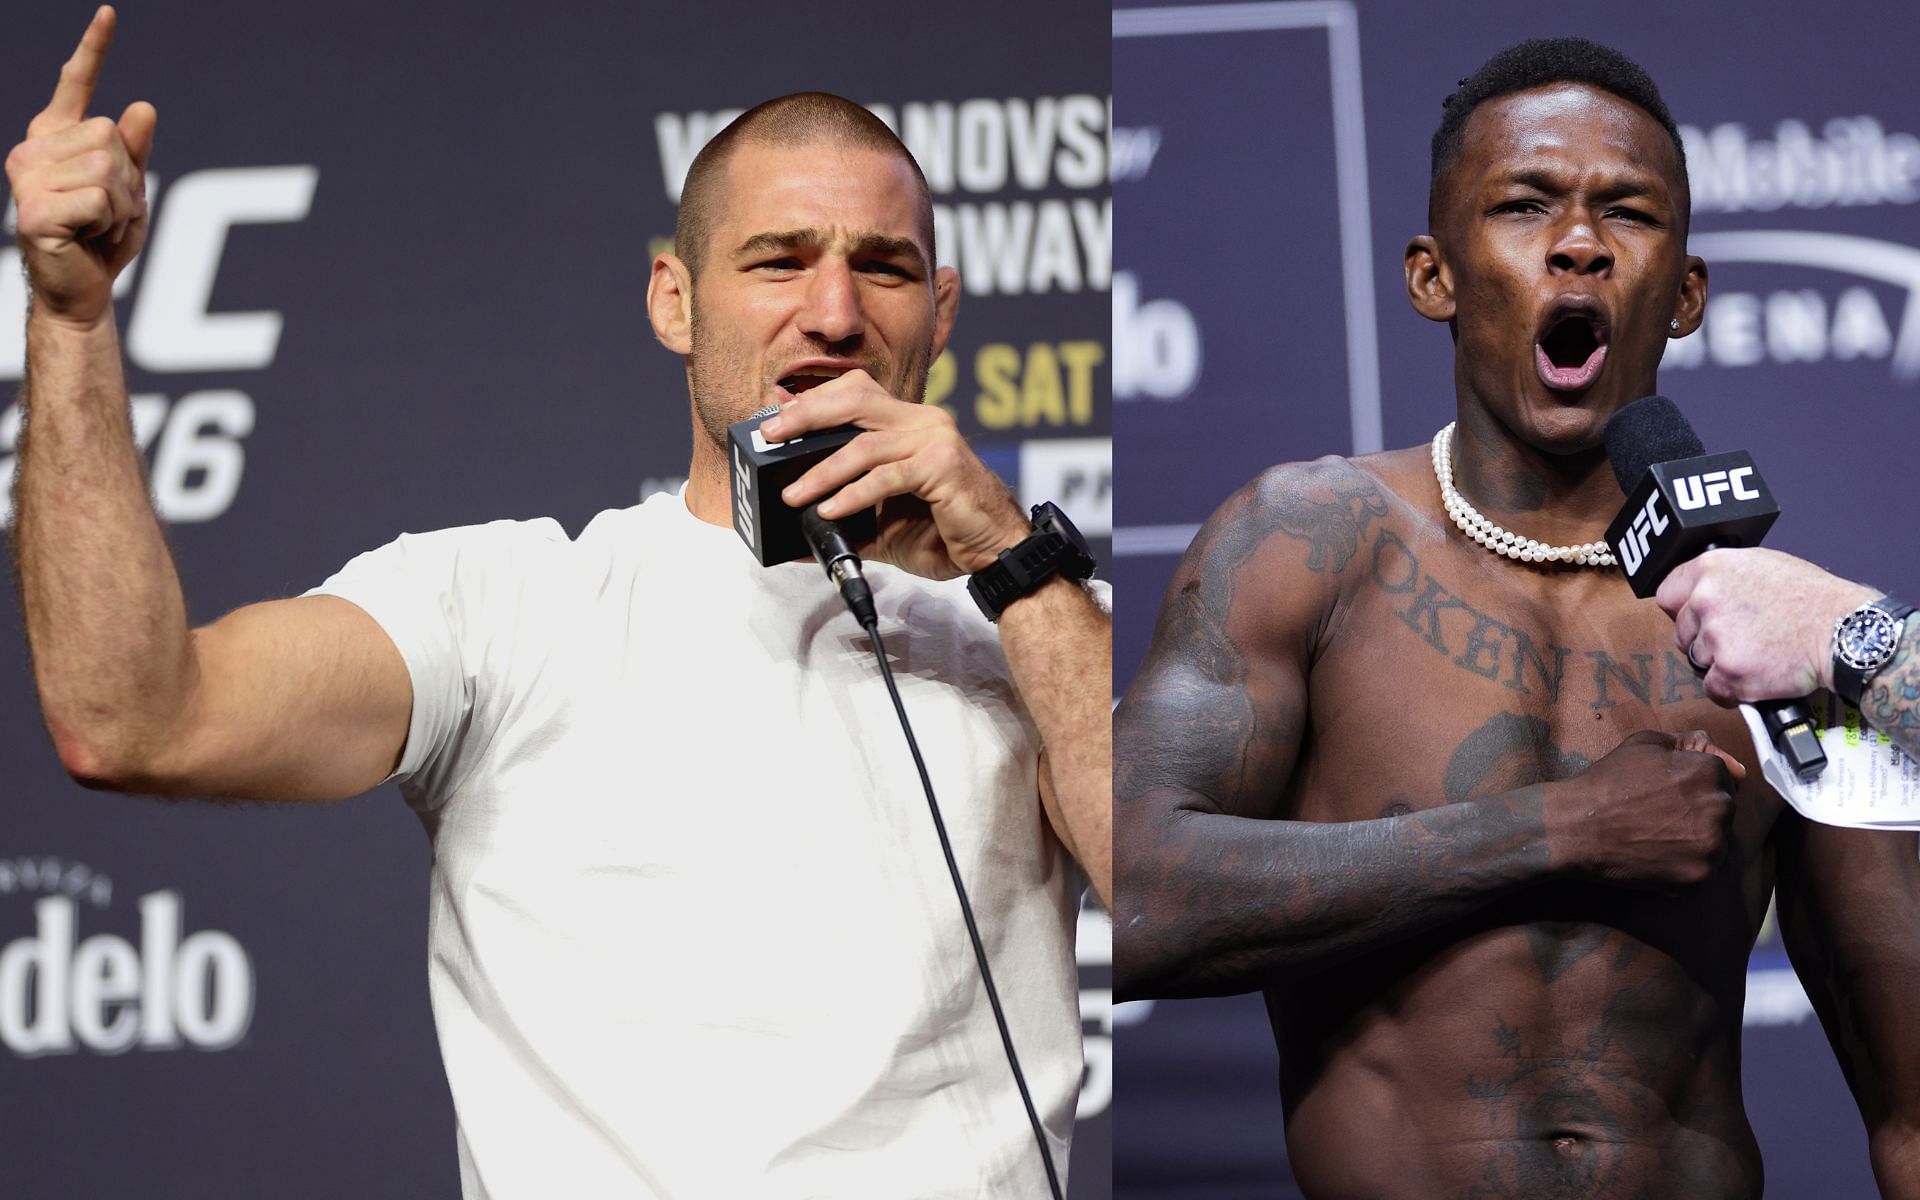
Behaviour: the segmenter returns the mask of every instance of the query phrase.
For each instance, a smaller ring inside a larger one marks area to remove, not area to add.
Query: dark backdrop
[[[1110,70],[1107,10],[1083,1],[923,6],[724,4],[151,4],[128,2],[95,111],[115,115],[138,97],[160,110],[153,184],[155,235],[119,301],[137,415],[195,622],[314,585],[353,555],[409,530],[551,514],[575,534],[593,513],[679,482],[690,447],[681,364],[653,341],[642,306],[650,256],[671,237],[679,172],[724,113],[788,91],[825,88],[886,109],[909,132],[934,184],[942,255],[967,277],[957,331],[933,386],[991,463],[1031,498],[1057,498],[1104,549],[1110,522],[1107,120]],[[457,1193],[452,1114],[425,1001],[426,838],[390,787],[343,805],[294,809],[182,805],[84,792],[65,778],[41,728],[20,636],[0,641],[0,1195],[14,1196],[452,1197]],[[9,146],[44,102],[92,7],[81,1],[12,11],[0,47],[0,137]],[[1108,1192],[1106,922],[1081,922],[1090,1069],[1073,1177],[1077,1197]],[[22,294],[9,224],[0,246],[0,469],[11,477]],[[105,973],[136,995],[41,994],[38,980]],[[0,626],[20,627],[8,588]]]
[[[1785,510],[1767,542],[1904,595],[1920,594],[1920,564],[1912,557],[1910,465],[1920,441],[1920,81],[1887,50],[1920,40],[1920,10],[1900,4],[1829,5],[1721,0],[1679,6],[1632,0],[1592,10],[1500,1],[1465,6],[1393,0],[1148,8],[1121,3],[1114,14],[1116,261],[1114,304],[1119,469],[1130,482],[1118,512],[1117,690],[1137,668],[1166,579],[1193,529],[1227,493],[1270,463],[1422,443],[1453,415],[1448,333],[1413,314],[1401,288],[1401,248],[1425,227],[1429,143],[1444,96],[1494,52],[1524,37],[1579,34],[1613,44],[1649,68],[1688,139],[1695,206],[1692,245],[1711,265],[1712,296],[1705,331],[1670,347],[1661,387],[1681,403],[1709,448],[1749,448]],[[1116,1196],[1287,1197],[1274,1051],[1258,999],[1121,1005],[1121,1094],[1115,1153]],[[1745,1086],[1773,1197],[1874,1196],[1860,1121],[1818,1027],[1770,931],[1754,953],[1747,1014]]]

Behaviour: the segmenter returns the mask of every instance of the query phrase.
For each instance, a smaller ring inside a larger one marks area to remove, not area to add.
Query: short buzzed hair
[[[1666,131],[1674,148],[1683,223],[1690,205],[1685,149],[1677,127],[1652,78],[1642,67],[1615,49],[1582,37],[1530,39],[1500,51],[1470,76],[1460,81],[1458,89],[1443,99],[1443,118],[1432,138],[1429,213],[1433,213],[1442,176],[1458,156],[1468,118],[1484,102],[1514,93],[1562,83],[1583,84],[1609,93],[1642,109]]]
[[[675,232],[675,251],[695,278],[700,274],[724,185],[725,168],[738,148],[749,143],[794,146],[823,143],[895,154],[910,166],[919,191],[918,233],[923,237],[931,265],[935,249],[930,189],[913,155],[887,125],[861,105],[827,92],[800,92],[763,102],[732,121],[698,153],[689,168],[681,193]]]

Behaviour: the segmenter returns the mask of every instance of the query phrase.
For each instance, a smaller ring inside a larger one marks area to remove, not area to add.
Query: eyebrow
[[[805,250],[821,251],[834,244],[835,239],[831,233],[817,228],[810,227],[790,230],[761,232],[747,239],[733,252],[736,258],[766,253]],[[926,271],[926,260],[917,242],[909,238],[896,237],[872,232],[863,232],[852,237],[848,257],[904,258],[911,261],[923,275]]]
[[[1639,198],[1660,199],[1655,180],[1640,176],[1632,176],[1619,179],[1597,191],[1597,195],[1608,200]],[[1551,170],[1535,168],[1524,168],[1508,175],[1501,181],[1505,185],[1516,185],[1526,186],[1542,192],[1555,193],[1564,189],[1566,185],[1564,177]]]

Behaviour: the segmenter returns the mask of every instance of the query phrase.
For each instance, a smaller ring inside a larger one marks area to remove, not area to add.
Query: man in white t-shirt
[[[661,343],[686,358],[695,434],[687,489],[594,519],[576,542],[548,519],[408,535],[358,558],[308,596],[254,605],[192,630],[133,446],[110,287],[147,232],[142,178],[158,118],[141,102],[116,121],[84,118],[115,18],[102,9],[9,164],[32,295],[14,546],[42,708],[64,765],[83,784],[129,791],[284,800],[342,798],[394,778],[434,838],[430,983],[458,1121],[466,1196],[1028,1196],[1046,1191],[908,756],[865,635],[811,562],[759,568],[730,531],[724,427],[778,402],[774,438],[850,423],[867,431],[800,480],[785,498],[834,514],[880,504],[879,537],[866,548],[886,647],[920,738],[1054,1158],[1064,1167],[1080,1066],[1066,857],[1071,850],[1104,900],[1109,896],[1110,646],[1107,618],[1084,586],[1057,575],[1000,600],[997,630],[975,610],[964,581],[1030,534],[1018,507],[940,411],[916,403],[954,319],[958,277],[934,266],[930,197],[906,150],[857,105],[811,93],[763,104],[714,140],[689,173],[675,255],[654,261],[648,309]]]

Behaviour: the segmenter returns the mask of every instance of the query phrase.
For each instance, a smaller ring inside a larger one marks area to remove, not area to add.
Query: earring
[[[1676,316],[1676,318],[1671,318],[1669,324],[1670,330],[1678,331],[1680,323]]]

